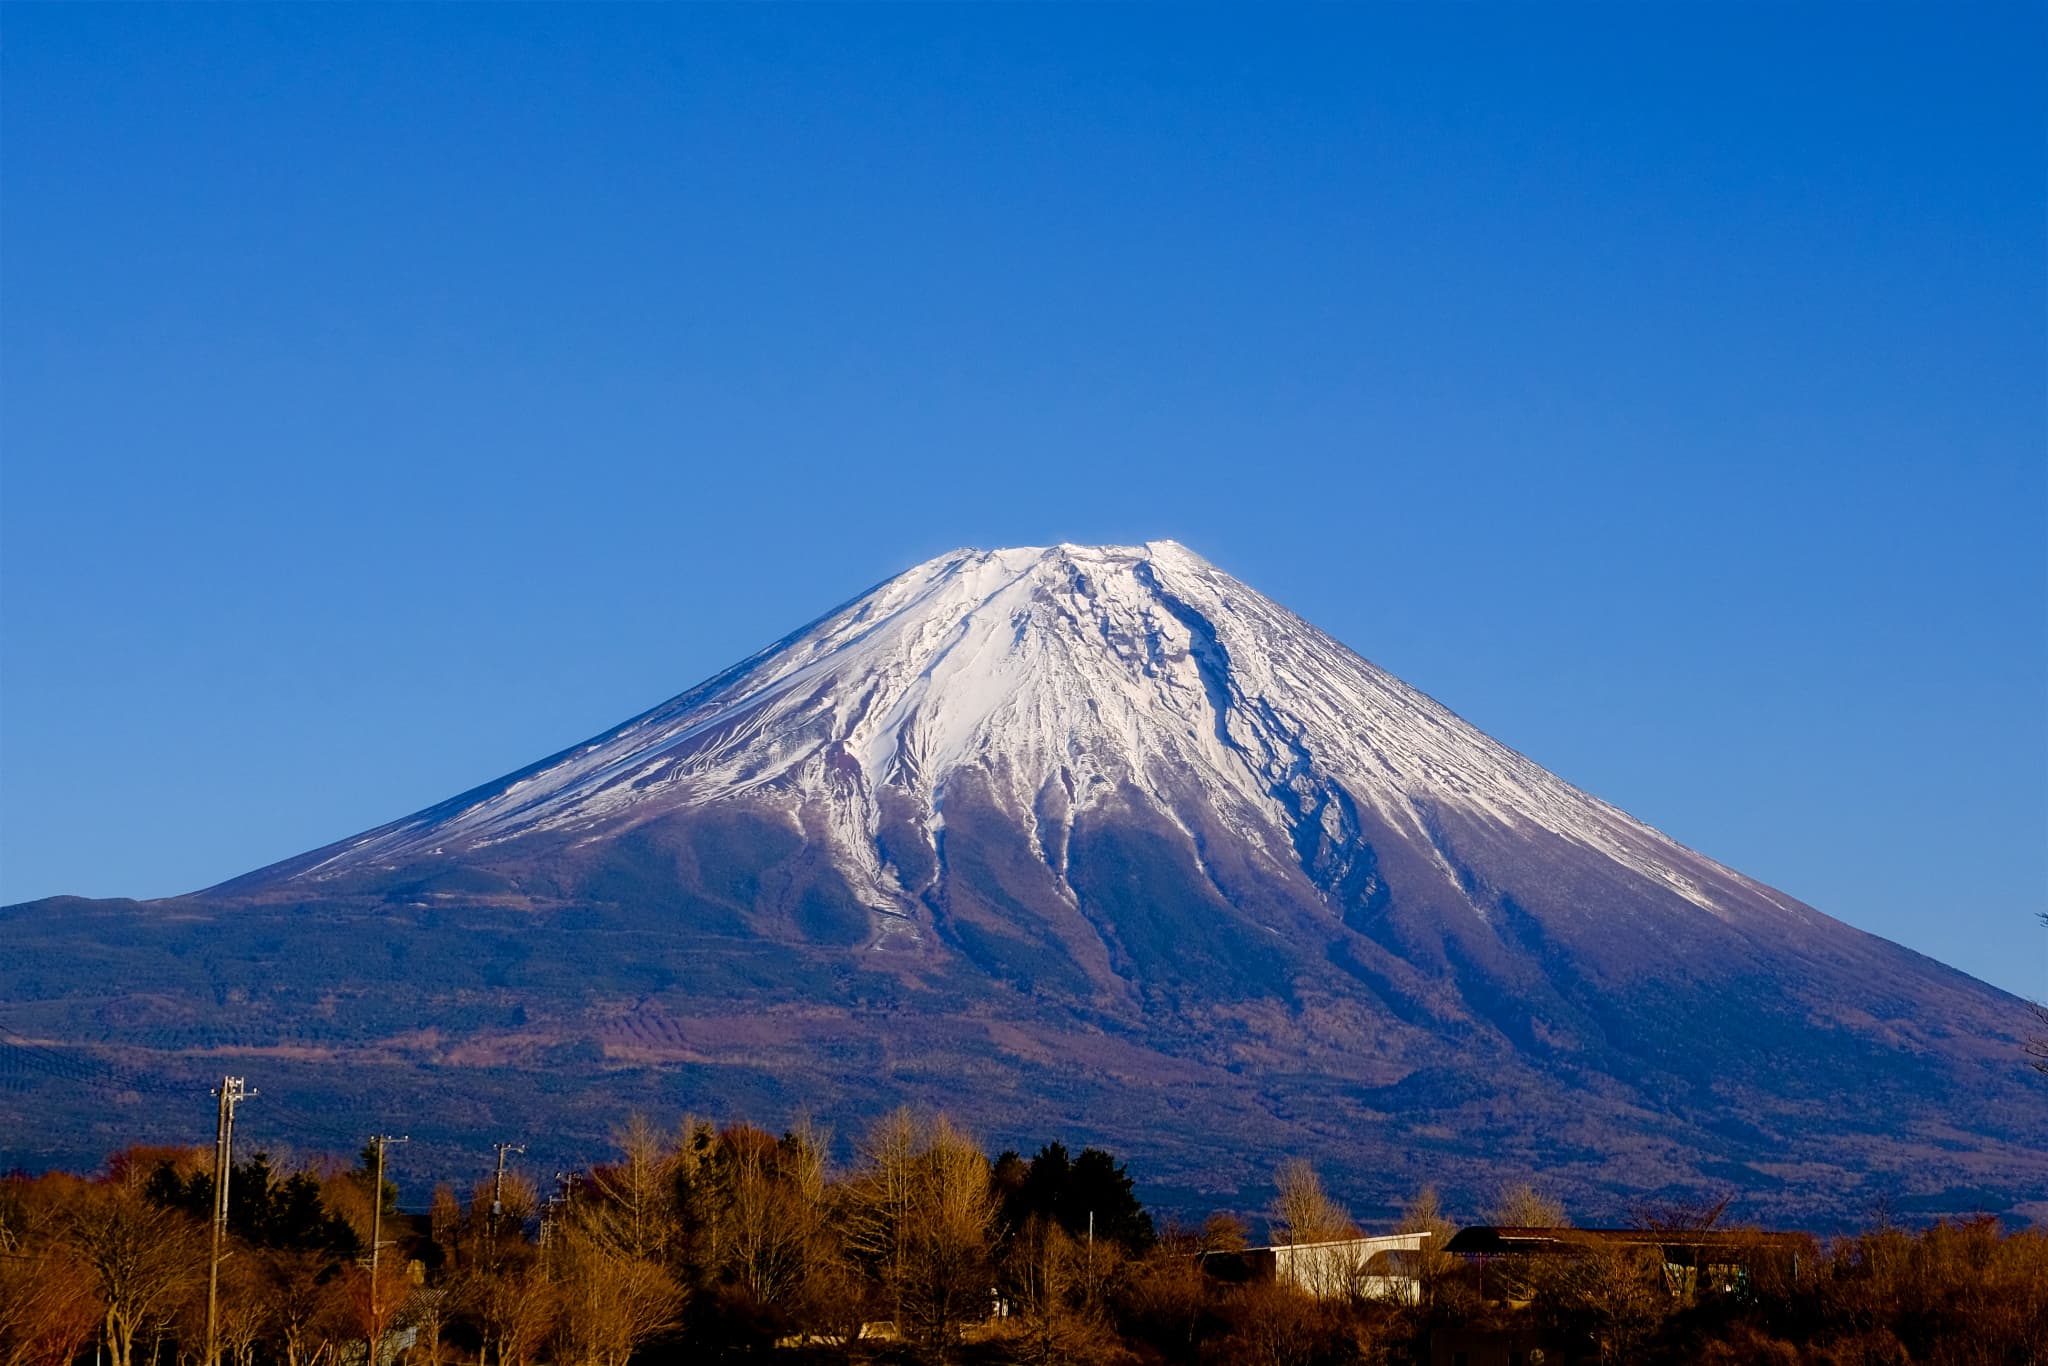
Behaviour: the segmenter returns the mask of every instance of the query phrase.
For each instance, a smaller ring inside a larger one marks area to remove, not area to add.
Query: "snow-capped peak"
[[[358,839],[299,875],[492,844],[543,831],[588,835],[678,809],[742,795],[825,813],[837,857],[881,910],[902,893],[879,869],[872,846],[882,790],[894,788],[937,830],[954,780],[969,769],[1028,824],[1041,794],[1058,785],[1075,811],[1122,793],[1172,816],[1193,800],[1275,855],[1302,847],[1304,821],[1316,839],[1336,847],[1357,839],[1361,813],[1432,848],[1430,820],[1448,808],[1510,832],[1546,831],[1597,852],[1711,910],[1732,885],[1753,898],[1758,888],[1550,774],[1174,541],[1137,545],[959,549],[907,570],[724,673],[612,731],[522,773]]]

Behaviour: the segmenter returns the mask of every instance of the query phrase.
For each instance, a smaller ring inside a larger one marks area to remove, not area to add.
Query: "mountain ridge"
[[[33,905],[0,912],[28,948],[2,999],[67,1036],[146,1050],[145,1032],[80,982],[88,922],[147,962],[198,963],[160,1012],[209,1048],[307,1042],[399,1077],[501,1071],[505,1086],[580,1066],[658,1097],[679,1077],[711,1096],[798,1089],[863,1113],[896,1099],[951,1100],[982,1116],[1091,1122],[1093,1137],[1160,1154],[1181,1180],[1229,1184],[1263,1128],[1353,1149],[1351,1162],[1456,1184],[1490,1161],[1543,1168],[1589,1194],[1685,1186],[1736,1173],[1791,1209],[1855,1185],[1900,1181],[1927,1197],[2048,1215],[2048,1160],[2028,1145],[2048,1124],[2048,1101],[2000,1068],[2019,1026],[2003,992],[1848,926],[1695,852],[1552,774],[1176,543],[951,551],[877,585],[712,678],[583,743],[417,813],[181,899],[38,916]],[[273,949],[255,956],[229,935],[254,925]]]

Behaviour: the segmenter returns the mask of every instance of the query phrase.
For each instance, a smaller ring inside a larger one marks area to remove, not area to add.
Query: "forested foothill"
[[[379,1366],[658,1366],[694,1362],[1055,1363],[1508,1366],[1625,1362],[2006,1366],[2048,1362],[2048,1235],[1983,1218],[1908,1229],[1885,1221],[1834,1241],[1725,1226],[1718,1206],[1643,1208],[1630,1229],[1574,1230],[1564,1208],[1525,1183],[1504,1187],[1491,1210],[1463,1212],[1463,1231],[1425,1188],[1392,1231],[1427,1234],[1416,1249],[1311,1283],[1272,1271],[1274,1249],[1341,1247],[1361,1232],[1304,1160],[1278,1162],[1272,1204],[1251,1219],[1219,1212],[1197,1226],[1157,1221],[1137,1200],[1131,1175],[1109,1152],[1054,1143],[993,1158],[945,1119],[898,1112],[877,1123],[835,1164],[829,1135],[804,1124],[779,1134],[745,1123],[630,1121],[604,1162],[537,1181],[514,1165],[466,1190],[407,1191],[375,1154],[284,1163],[258,1152],[232,1163],[216,1265],[214,1153],[200,1149],[130,1147],[94,1173],[0,1177],[0,1366],[365,1366],[373,1349]],[[209,1346],[209,1273],[217,1266],[216,1314]]]

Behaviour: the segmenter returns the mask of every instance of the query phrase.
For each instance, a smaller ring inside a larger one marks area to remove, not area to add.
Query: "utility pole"
[[[1086,1248],[1087,1290],[1089,1305],[1094,1306],[1097,1287],[1097,1263],[1095,1255],[1095,1212],[1092,1208],[1088,1211]]]
[[[378,1275],[381,1246],[381,1210],[384,1196],[383,1183],[386,1150],[389,1145],[409,1142],[409,1136],[380,1135],[372,1136],[370,1144],[375,1153],[372,1197],[373,1209],[373,1224],[369,1273],[369,1335],[367,1366],[378,1366],[377,1355],[381,1333],[381,1321],[378,1316]]]
[[[539,1228],[539,1255],[542,1274],[545,1279],[550,1272],[553,1231],[557,1216],[556,1212],[561,1203],[560,1196],[550,1196],[541,1204]]]
[[[525,1145],[506,1142],[493,1143],[496,1154],[496,1169],[490,1213],[490,1226],[494,1240],[502,1212],[502,1186],[508,1152],[525,1153]]]
[[[581,1174],[574,1171],[554,1173],[561,1192],[546,1199],[541,1210],[540,1231],[541,1267],[545,1276],[550,1268],[550,1255],[555,1227],[566,1214]]]
[[[228,1218],[228,1189],[232,1163],[231,1145],[235,1108],[239,1102],[258,1093],[245,1089],[244,1078],[224,1076],[221,1086],[212,1093],[217,1099],[217,1130],[214,1169],[214,1205],[212,1225],[206,1327],[206,1366],[218,1366],[218,1282],[223,1240]]]

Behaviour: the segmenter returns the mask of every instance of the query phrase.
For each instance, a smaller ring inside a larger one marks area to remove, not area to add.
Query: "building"
[[[1420,1297],[1414,1261],[1430,1234],[1423,1231],[1309,1243],[1285,1244],[1202,1254],[1203,1270],[1226,1281],[1241,1282],[1264,1280],[1294,1286],[1318,1298],[1372,1298],[1412,1304]]]
[[[1813,1240],[1805,1235],[1735,1229],[1582,1229],[1566,1227],[1475,1226],[1462,1229],[1447,1242],[1444,1250],[1484,1265],[1499,1258],[1519,1260],[1585,1257],[1603,1251],[1655,1249],[1660,1261],[1664,1288],[1676,1298],[1689,1299],[1700,1293],[1739,1294],[1747,1291],[1756,1272],[1767,1269],[1797,1270],[1801,1256],[1813,1252]]]

